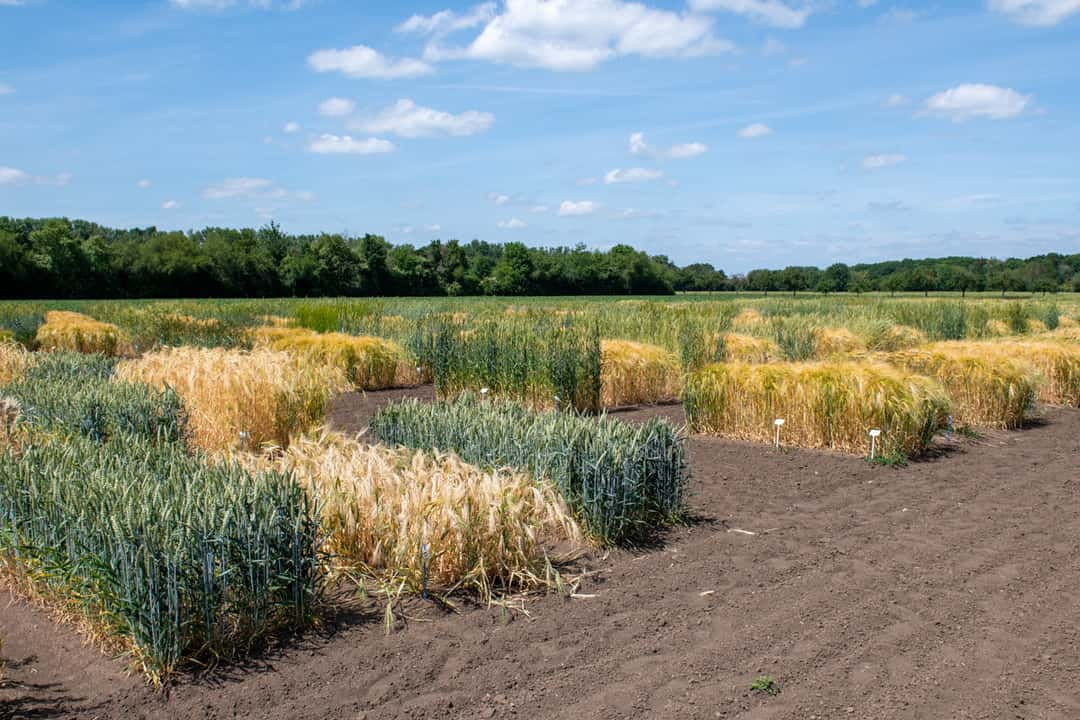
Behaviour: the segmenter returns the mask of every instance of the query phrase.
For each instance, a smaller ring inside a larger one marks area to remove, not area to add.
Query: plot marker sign
[[[776,429],[775,434],[775,446],[778,450],[780,446],[780,430],[786,421],[782,418],[777,418],[774,423]]]
[[[868,432],[871,438],[871,442],[870,459],[873,460],[875,456],[876,448],[876,440],[881,434],[881,429],[872,429]]]

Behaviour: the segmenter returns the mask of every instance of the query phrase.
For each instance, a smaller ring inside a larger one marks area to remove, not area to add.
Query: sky
[[[341,0],[178,0],[128,1],[0,0],[0,215],[77,217],[116,227],[259,227],[274,219],[288,232],[377,233],[396,243],[425,244],[435,238],[601,248],[626,243],[683,264],[706,261],[731,273],[764,267],[955,255],[1024,257],[1045,252],[1080,252],[1080,0],[642,0],[500,0],[476,4],[413,0],[390,3]]]

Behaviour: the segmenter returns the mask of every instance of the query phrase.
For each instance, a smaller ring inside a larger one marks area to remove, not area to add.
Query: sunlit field
[[[0,562],[11,587],[46,604],[112,650],[124,651],[152,683],[180,669],[243,656],[271,633],[318,623],[345,581],[384,602],[390,621],[396,597],[418,593],[491,602],[524,592],[566,592],[565,561],[584,550],[633,545],[684,519],[692,483],[685,448],[687,435],[701,434],[778,446],[816,448],[898,465],[927,453],[944,434],[1023,428],[1045,405],[1080,407],[1080,296],[920,295],[748,295],[699,293],[665,298],[292,299],[0,303]],[[403,398],[380,408],[366,433],[351,438],[326,427],[326,415],[336,396],[433,384],[435,403]],[[619,406],[682,402],[686,427],[661,418],[632,423],[606,411]]]

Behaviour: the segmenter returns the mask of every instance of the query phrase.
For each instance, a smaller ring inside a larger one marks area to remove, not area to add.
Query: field
[[[606,298],[169,301],[0,304],[0,474],[0,567],[10,599],[0,614],[0,650],[6,662],[0,698],[17,716],[182,717],[491,717],[530,713],[542,717],[888,717],[1077,716],[1075,632],[1059,599],[1080,589],[1074,499],[1080,433],[1080,297],[683,296],[674,299]],[[762,674],[774,678],[779,695],[749,690]]]

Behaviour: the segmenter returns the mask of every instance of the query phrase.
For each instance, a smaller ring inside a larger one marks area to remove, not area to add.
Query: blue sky
[[[0,215],[81,217],[110,225],[189,229],[208,225],[259,226],[274,218],[288,231],[376,232],[395,242],[422,244],[434,238],[607,247],[622,241],[684,263],[704,260],[733,273],[761,267],[965,254],[1004,257],[1080,249],[1080,0],[685,0],[510,0],[477,4],[437,2],[380,3],[339,0],[159,0],[148,2],[0,0]]]

